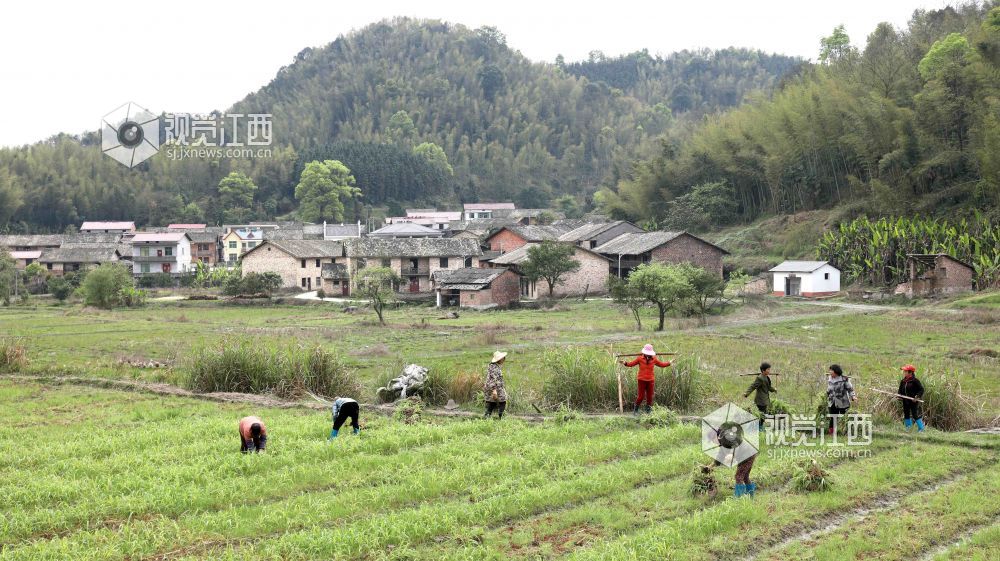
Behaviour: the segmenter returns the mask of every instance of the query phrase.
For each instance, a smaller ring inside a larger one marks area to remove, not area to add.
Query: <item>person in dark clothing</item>
[[[829,423],[828,434],[833,435],[835,428],[835,421],[838,417],[846,414],[851,405],[851,401],[857,401],[857,397],[853,385],[848,377],[844,376],[842,369],[838,364],[830,365],[827,392],[829,412]]]
[[[921,399],[924,393],[924,389],[921,383],[915,376],[915,368],[912,364],[907,364],[900,369],[904,372],[904,376],[900,382],[897,394],[917,399]],[[907,431],[915,424],[918,426],[918,432],[922,432],[925,427],[919,402],[908,399],[900,398],[903,408],[904,424]]]
[[[249,416],[241,419],[238,426],[240,436],[242,453],[259,452],[264,452],[266,447],[267,439],[267,431],[263,422],[257,416]]]
[[[760,365],[760,375],[756,377],[754,381],[744,394],[744,398],[749,397],[750,393],[755,392],[754,401],[761,414],[759,421],[759,429],[763,429],[764,419],[767,414],[771,404],[770,396],[769,394],[776,391],[771,382],[770,375],[771,365],[765,362]]]
[[[359,434],[360,429],[359,420],[359,405],[357,401],[353,399],[344,397],[336,397],[332,409],[333,424],[329,440],[337,437],[340,429],[349,417],[355,435]]]

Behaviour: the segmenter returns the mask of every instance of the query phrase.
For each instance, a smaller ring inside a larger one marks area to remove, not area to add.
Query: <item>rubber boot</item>
[[[358,428],[353,428],[353,433],[354,435],[358,435],[360,431],[360,429]]]
[[[338,429],[332,429],[328,441],[333,439],[337,437],[339,432]]]
[[[650,405],[646,405],[644,408],[644,412],[648,414],[651,413],[651,407]]]
[[[918,432],[923,432],[925,428],[924,422],[923,422],[922,418],[920,418],[916,420],[916,424],[918,428]]]
[[[757,486],[756,484],[751,482],[746,485],[746,492],[752,497],[754,496]]]
[[[905,430],[908,432],[911,428],[913,424],[913,420],[909,418],[905,418],[907,419],[904,419]]]
[[[746,492],[746,485],[742,484],[736,484],[734,488],[734,496],[737,498],[742,497]]]
[[[637,404],[635,404],[634,407],[633,411],[633,415],[638,416],[639,414],[639,407],[641,407]]]

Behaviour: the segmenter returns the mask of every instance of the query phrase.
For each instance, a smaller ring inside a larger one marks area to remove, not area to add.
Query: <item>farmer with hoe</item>
[[[849,378],[844,376],[842,368],[839,365],[835,364],[829,367],[829,374],[827,392],[829,412],[829,423],[828,434],[833,435],[835,428],[835,421],[838,416],[845,415],[850,407],[852,401],[857,401],[857,396],[854,388]]]
[[[241,419],[238,426],[240,436],[242,453],[257,452],[264,452],[267,440],[267,431],[265,426],[261,420],[255,416],[248,416]]]
[[[908,432],[914,423],[918,428],[918,432],[923,432],[925,427],[922,417],[920,406],[920,402],[915,400],[921,399],[924,393],[924,389],[920,381],[916,378],[915,374],[916,368],[911,364],[907,364],[900,369],[904,372],[904,376],[900,382],[898,390],[898,394],[912,399],[899,398],[902,403],[905,428]]]
[[[647,343],[643,348],[640,355],[633,360],[628,362],[622,361],[621,364],[627,367],[639,366],[637,381],[638,388],[636,401],[634,406],[633,413],[638,415],[640,405],[644,399],[646,401],[645,412],[650,413],[654,398],[655,376],[654,367],[666,368],[671,365],[671,361],[663,362],[657,359],[653,346]]]
[[[770,375],[771,365],[765,362],[760,365],[760,373],[743,395],[744,398],[749,397],[750,393],[756,392],[754,397],[754,401],[761,414],[759,421],[759,429],[763,429],[764,423],[764,418],[768,413],[771,403],[770,395],[769,394],[776,391],[771,382]]]
[[[357,401],[351,398],[345,397],[336,397],[333,404],[332,409],[333,426],[328,441],[337,437],[340,429],[349,417],[353,428],[353,434],[358,435],[360,430],[359,419],[359,405]]]
[[[484,385],[484,398],[486,405],[485,417],[490,417],[495,409],[497,412],[497,421],[502,418],[506,406],[507,398],[501,367],[505,360],[507,352],[496,351],[493,354],[488,368]]]

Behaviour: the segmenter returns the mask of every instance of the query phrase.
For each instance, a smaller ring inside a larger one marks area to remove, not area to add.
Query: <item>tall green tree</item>
[[[385,307],[394,300],[396,290],[402,280],[393,270],[387,267],[371,267],[360,270],[355,276],[355,295],[368,300],[373,310],[377,315],[380,324],[385,325],[384,314]]]
[[[231,172],[219,182],[218,187],[219,204],[223,213],[223,220],[228,221],[243,222],[250,214],[257,188],[253,181],[245,174],[241,172]]]
[[[355,178],[344,164],[337,160],[311,161],[305,166],[295,190],[295,197],[299,202],[298,214],[302,220],[316,222],[324,220],[338,222],[345,220],[345,209],[348,205],[355,210],[354,200],[362,194],[355,184]]]
[[[663,331],[665,326],[665,317],[669,312],[680,310],[685,303],[696,294],[683,271],[675,266],[670,266],[660,263],[647,263],[639,266],[629,274],[628,281],[630,289],[650,303],[657,307],[658,317],[658,325],[655,331]]]

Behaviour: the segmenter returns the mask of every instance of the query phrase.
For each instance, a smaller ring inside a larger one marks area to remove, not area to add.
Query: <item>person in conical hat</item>
[[[495,410],[497,413],[497,421],[502,418],[507,402],[507,396],[504,383],[501,366],[505,362],[506,352],[496,351],[493,354],[487,369],[486,379],[484,385],[484,398],[486,405],[485,417],[490,417]]]

